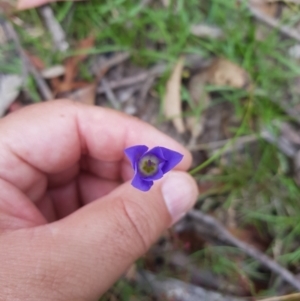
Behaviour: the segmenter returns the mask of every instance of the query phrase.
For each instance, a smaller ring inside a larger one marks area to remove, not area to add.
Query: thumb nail
[[[172,218],[172,223],[176,222],[186,214],[194,205],[197,199],[198,191],[196,184],[194,180],[191,176],[186,173],[182,172],[172,172],[165,176],[162,186],[162,192],[165,203],[170,214]]]

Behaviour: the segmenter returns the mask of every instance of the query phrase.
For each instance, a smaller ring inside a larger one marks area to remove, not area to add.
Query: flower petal
[[[133,168],[134,169],[136,169],[136,164],[140,158],[140,157],[144,155],[148,149],[148,147],[144,145],[137,145],[125,149],[124,151],[126,155],[130,161]]]
[[[136,173],[131,183],[134,187],[142,191],[149,191],[153,184],[153,181],[147,181],[141,178],[139,174],[137,173]]]
[[[164,162],[165,160],[162,150],[162,147],[155,147],[153,148],[146,153],[145,155],[153,155],[158,158],[160,162]]]
[[[175,151],[162,147],[158,147],[160,148],[163,155],[163,157],[166,161],[162,168],[161,168],[163,173],[165,173],[169,171],[173,168],[182,160],[183,156],[183,155]]]

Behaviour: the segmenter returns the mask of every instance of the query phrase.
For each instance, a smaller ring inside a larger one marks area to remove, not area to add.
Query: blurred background
[[[193,153],[193,165],[190,172],[198,182],[199,196],[196,207],[182,220],[164,234],[148,253],[135,263],[121,279],[99,300],[116,301],[156,300],[185,301],[300,300],[300,207],[300,0],[147,0],[33,1],[27,0],[31,8],[18,10],[14,1],[0,0],[0,115],[4,116],[33,103],[65,98],[91,105],[113,108],[148,122],[186,146]]]

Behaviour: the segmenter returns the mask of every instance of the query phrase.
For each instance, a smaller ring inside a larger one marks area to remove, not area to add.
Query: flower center
[[[138,166],[139,170],[143,175],[148,176],[154,175],[157,172],[158,168],[159,161],[157,157],[152,155],[147,155],[140,159]]]

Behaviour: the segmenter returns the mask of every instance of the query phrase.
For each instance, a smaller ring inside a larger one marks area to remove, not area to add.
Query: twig
[[[48,5],[44,5],[38,9],[43,18],[48,29],[51,35],[56,49],[60,51],[60,52],[64,52],[69,48],[69,44],[66,40],[65,34],[61,26],[55,18],[52,8]]]
[[[99,81],[100,81],[102,89],[106,96],[108,101],[110,101],[110,102],[115,109],[119,110],[120,108],[120,103],[117,98],[110,85],[104,77],[104,76],[108,71],[111,68],[123,62],[129,58],[131,53],[127,52],[122,52],[124,53],[119,53],[115,55],[111,58],[106,60],[101,66],[99,70],[96,71],[96,78],[95,82],[96,86]]]
[[[256,141],[257,141],[258,137],[257,135],[249,135],[247,136],[243,136],[236,139],[230,139],[215,141],[210,142],[201,144],[193,145],[189,147],[190,152],[191,151],[206,150],[212,150],[220,148],[227,144],[228,142],[232,140],[232,145],[230,148],[230,150],[235,149],[242,146],[242,145]]]
[[[148,71],[140,73],[140,74],[125,78],[117,81],[113,80],[108,82],[109,85],[112,90],[130,86],[146,81],[148,79],[155,78],[161,75],[165,72],[167,68],[167,64],[157,64]],[[197,55],[196,56],[188,55],[186,61],[186,66],[197,66],[197,68],[204,67],[208,65],[208,61]],[[113,66],[104,64],[101,68],[100,72],[97,72],[98,75],[104,72],[108,67],[110,68]],[[101,94],[106,93],[101,85],[97,88],[97,93]],[[115,65],[121,62],[116,60],[114,64]],[[127,59],[126,54],[124,54],[124,60]],[[119,60],[122,60],[121,56]],[[129,54],[128,55],[129,58]]]
[[[295,128],[289,123],[286,122],[282,122],[274,120],[273,123],[277,124],[279,127],[281,131],[281,135],[285,136],[290,142],[294,144],[298,147],[300,146],[300,138],[299,131]]]
[[[105,78],[102,78],[101,83],[105,92],[106,97],[107,99],[117,111],[118,110],[120,109],[120,104],[117,98],[107,82]]]
[[[128,52],[122,52],[115,55],[111,58],[107,59],[100,67],[100,69],[96,71],[96,82],[102,81],[101,80],[107,71],[113,67],[125,61],[130,58],[130,53]],[[103,92],[105,93],[104,89]]]
[[[147,79],[148,73],[146,72],[144,72],[137,75],[125,78],[121,80],[115,81],[109,81],[108,83],[111,89],[116,89],[124,87],[127,87],[144,81]],[[100,86],[99,88],[98,86],[97,92],[100,94],[105,93],[105,92],[102,86]]]
[[[300,4],[300,0],[268,0],[266,1],[270,3],[277,2],[281,2],[281,1],[285,3],[289,3]]]
[[[225,154],[237,149],[248,143],[256,141],[260,137],[270,143],[276,145],[279,150],[289,157],[294,157],[299,149],[300,141],[300,136],[293,130],[289,124],[283,123],[280,128],[282,132],[278,137],[273,134],[265,128],[257,135],[253,135],[243,136],[236,139],[229,139],[199,144],[187,148],[191,151],[206,150],[213,150],[221,148],[232,140],[232,144],[227,147],[222,154]]]
[[[296,41],[300,42],[300,35],[297,30],[294,29],[288,26],[282,25],[280,22],[273,18],[268,16],[257,9],[250,6],[248,6],[249,10],[254,17],[260,21],[271,27],[275,28],[280,31],[280,32],[286,36],[296,40]]]
[[[231,284],[229,282],[214,274],[211,271],[203,269],[198,269],[192,262],[188,256],[181,252],[176,252],[169,255],[168,259],[171,264],[177,268],[180,268],[188,273],[191,284],[199,285],[200,286],[212,290],[216,290],[226,294],[238,295],[240,296],[245,295],[246,291],[241,287],[237,285]]]
[[[144,101],[146,98],[149,91],[153,85],[155,81],[155,76],[149,76],[143,84],[140,90],[139,97],[139,102],[144,103]]]
[[[118,99],[119,99],[121,103],[127,102],[128,100],[132,99],[133,95],[141,90],[141,84],[138,83],[138,84],[131,86],[127,88],[122,89],[117,95],[118,95]],[[137,98],[140,100],[140,97]]]
[[[291,294],[283,296],[274,297],[263,299],[258,300],[260,301],[289,301],[296,300],[294,301],[300,300],[300,293],[294,293],[296,294]]]
[[[204,230],[205,235],[209,235],[226,244],[231,245],[236,247],[249,256],[255,259],[259,262],[264,266],[268,268],[279,276],[284,280],[295,288],[300,291],[300,283],[293,274],[273,260],[272,259],[253,247],[243,242],[235,237],[229,232],[225,228],[222,224],[212,217],[205,214],[200,211],[193,210],[188,213],[189,217],[202,227],[206,228],[206,234]],[[204,229],[200,229],[201,233]],[[210,232],[207,232],[208,228]]]
[[[300,124],[300,115],[298,111],[290,105],[286,104],[284,99],[282,102],[275,101],[277,100],[272,100],[273,103],[277,105],[289,116],[294,120],[292,121],[298,122],[296,123]]]
[[[285,137],[286,136],[281,135],[278,137],[277,137],[271,133],[271,132],[266,129],[265,129],[261,131],[261,137],[270,143],[276,145],[277,148],[283,153],[287,156],[292,158],[296,155],[297,151],[297,149],[293,143]]]
[[[6,22],[5,25],[8,33],[10,37],[14,42],[21,58],[23,63],[24,68],[33,76],[40,91],[42,95],[45,100],[50,100],[54,98],[52,93],[50,89],[45,81],[34,66],[33,65],[27,56],[22,47],[19,39],[12,25],[8,22]]]
[[[166,66],[164,65],[157,65],[150,69],[150,71],[144,72],[134,76],[125,78],[121,80],[108,82],[109,85],[111,89],[116,89],[133,85],[144,81],[148,79],[150,75],[157,76],[158,76],[162,74],[166,70]],[[97,93],[102,94],[100,93],[105,93],[104,89],[100,86],[97,90]]]
[[[189,284],[179,280],[171,278],[165,278],[159,277],[147,271],[140,271],[137,275],[136,279],[137,283],[158,297],[164,297],[163,300],[186,301],[209,301],[241,301],[246,299],[243,299],[231,296],[219,294],[219,293],[209,291],[197,286]]]

